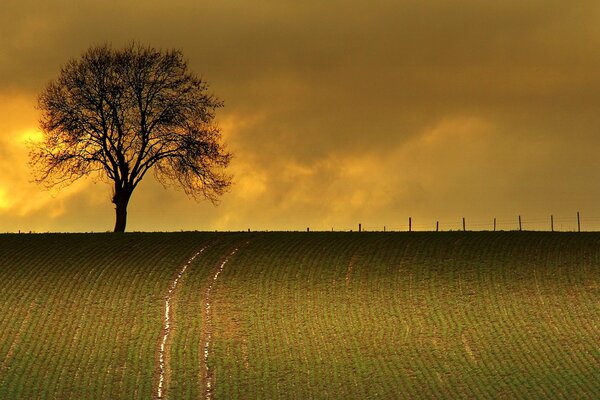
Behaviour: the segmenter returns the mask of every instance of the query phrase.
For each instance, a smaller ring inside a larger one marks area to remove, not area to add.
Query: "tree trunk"
[[[113,198],[113,203],[115,204],[116,216],[116,221],[114,229],[114,232],[124,232],[126,227],[127,213],[127,207],[131,193],[124,190],[121,190],[115,194]]]

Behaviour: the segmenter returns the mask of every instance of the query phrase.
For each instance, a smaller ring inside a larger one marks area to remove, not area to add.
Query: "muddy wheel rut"
[[[204,381],[205,385],[204,392],[206,400],[211,400],[215,382],[214,376],[209,366],[209,358],[212,344],[211,339],[212,341],[212,294],[213,288],[216,283],[219,276],[223,271],[230,258],[235,255],[238,250],[237,246],[222,262],[212,278],[206,290],[204,302],[204,330],[202,343],[204,344],[203,351]]]
[[[178,284],[180,280],[185,273],[187,269],[197,256],[203,253],[206,247],[203,247],[188,260],[179,271],[175,279],[172,281],[164,300],[163,334],[159,350],[159,374],[157,390],[157,399],[163,399],[166,383],[166,367],[168,364],[166,347],[171,330],[171,301]]]

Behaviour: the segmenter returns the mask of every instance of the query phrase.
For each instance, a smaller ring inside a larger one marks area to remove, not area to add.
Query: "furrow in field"
[[[188,268],[171,296],[165,353],[163,398],[282,398],[296,399],[421,398],[598,398],[598,283],[600,268],[600,234],[473,233],[405,234],[311,234],[253,234],[252,251],[241,251],[237,235],[218,235],[225,239],[201,257],[206,268]],[[0,398],[156,398],[160,346],[164,333],[165,293],[183,267],[182,255],[198,242],[197,234],[133,235],[24,235],[0,239]],[[234,246],[240,248],[230,260]]]
[[[62,349],[64,344],[63,333],[65,330],[65,325],[61,323],[63,320],[68,323],[69,320],[62,317],[65,313],[65,309],[63,301],[63,296],[71,290],[68,280],[60,280],[57,274],[52,274],[49,280],[56,289],[56,293],[61,295],[54,296],[46,301],[45,308],[52,311],[45,315],[41,314],[37,321],[37,328],[33,330],[30,334],[49,338],[53,345],[49,345],[43,341],[35,341],[37,344],[31,352],[32,357],[41,364],[48,363],[49,360],[54,360],[54,368],[38,369],[36,378],[28,377],[33,384],[28,385],[27,389],[26,396],[37,397],[44,392],[48,392],[55,396],[54,389],[56,388],[51,385],[56,382],[53,379],[57,372],[56,366],[60,366],[63,361],[61,354],[54,354],[58,349]],[[74,265],[66,269],[70,275],[77,275],[77,270]]]
[[[31,332],[31,336],[47,339],[50,344],[43,340],[39,340],[35,341],[36,345],[30,354],[35,361],[40,365],[48,365],[53,367],[41,368],[37,368],[33,371],[34,375],[29,377],[32,383],[28,386],[24,396],[38,397],[42,392],[46,390],[54,395],[55,383],[52,378],[57,372],[57,368],[62,361],[60,351],[64,347],[63,334],[65,326],[62,322],[69,323],[70,319],[63,317],[65,311],[64,296],[68,296],[72,289],[69,279],[60,279],[60,274],[52,273],[48,278],[47,284],[55,288],[56,294],[47,299],[44,305],[46,311],[46,315],[41,315],[37,320],[36,329]],[[65,269],[67,276],[76,276],[78,273],[78,266],[73,264]]]
[[[104,272],[107,267],[102,265],[96,260],[90,264],[87,281],[82,288],[81,299],[83,305],[73,317],[78,320],[77,328],[73,335],[73,341],[77,343],[74,351],[81,356],[75,360],[71,368],[72,378],[74,382],[81,382],[89,371],[93,369],[94,363],[90,361],[90,341],[94,334],[92,333],[102,331],[98,326],[99,322],[99,318],[87,319],[86,317],[90,312],[90,308],[94,306],[96,295],[94,288],[98,283]],[[79,387],[68,386],[65,390],[64,398],[80,398],[91,397],[85,391],[81,391]],[[100,269],[100,273],[96,272]],[[80,386],[85,388],[85,385]]]
[[[48,391],[56,398],[64,398],[65,396],[59,392],[65,388],[64,381],[64,374],[69,373],[76,358],[66,356],[72,354],[79,354],[76,350],[77,341],[74,338],[73,334],[79,330],[78,326],[80,321],[78,316],[81,305],[81,295],[82,289],[85,284],[84,278],[88,276],[87,264],[89,263],[89,259],[83,259],[79,265],[75,264],[72,274],[68,275],[70,279],[64,279],[66,284],[58,297],[58,302],[54,308],[57,328],[53,334],[56,335],[53,339],[53,352],[48,354],[47,358],[56,360],[55,366],[50,370],[47,379],[46,377]]]
[[[0,279],[0,290],[3,294],[2,305],[0,308],[0,328],[3,333],[2,337],[3,341],[2,353],[4,353],[3,362],[6,369],[9,364],[6,355],[10,347],[13,347],[13,353],[16,348],[11,344],[16,340],[20,342],[16,335],[20,331],[22,336],[23,332],[27,325],[23,323],[24,309],[30,310],[29,305],[38,300],[38,294],[44,283],[43,277],[46,273],[45,265],[42,258],[24,265],[20,268],[14,268],[9,261],[10,257],[3,260],[7,263],[1,267],[2,273],[2,279],[12,271],[12,276],[16,276],[14,281]]]
[[[0,321],[0,330],[2,331],[3,347],[2,354],[3,352],[0,385],[7,375],[7,370],[11,366],[13,357],[15,352],[18,348],[31,324],[32,312],[37,306],[39,302],[38,295],[44,279],[39,278],[45,274],[45,269],[41,258],[38,263],[33,262],[29,263],[29,268],[26,266],[20,269],[16,268],[10,268],[10,264],[2,267],[2,276],[8,275],[13,270],[13,276],[18,276],[17,270],[21,275],[16,282],[7,282],[0,278],[2,285],[0,290],[3,294],[3,301],[0,309],[2,318]],[[8,257],[6,261],[11,260]],[[18,281],[21,281],[19,286]]]
[[[5,376],[8,367],[16,349],[17,349],[21,342],[22,341],[23,333],[30,323],[32,311],[37,305],[35,298],[27,308],[27,311],[23,319],[20,323],[17,331],[4,358],[0,364],[0,376]]]

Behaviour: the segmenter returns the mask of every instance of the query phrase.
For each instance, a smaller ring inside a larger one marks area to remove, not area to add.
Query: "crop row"
[[[177,268],[207,236],[139,234],[135,235],[20,235],[4,236],[0,242],[0,290],[2,297],[0,304],[0,398],[149,398],[154,394],[157,348],[162,325],[161,312],[165,292]]]
[[[210,362],[216,381],[215,398],[495,398],[499,397],[522,398],[595,398],[600,394],[598,364],[598,279],[600,268],[597,234],[573,239],[573,235],[515,234],[488,234],[406,235],[382,234],[358,235],[325,233],[321,234],[273,234],[258,238],[231,260],[213,291],[214,349]]]
[[[600,236],[596,234],[506,233],[452,233],[279,233],[223,234],[195,233],[105,235],[1,235],[0,248],[0,398],[136,398],[153,398],[157,391],[159,349],[163,336],[165,296],[187,260],[201,248],[207,249],[192,261],[169,297],[171,329],[165,344],[165,399],[206,398],[206,367],[210,373],[212,399],[259,398],[311,399],[366,398],[600,398],[599,348]],[[206,359],[202,350],[208,337],[211,350]]]

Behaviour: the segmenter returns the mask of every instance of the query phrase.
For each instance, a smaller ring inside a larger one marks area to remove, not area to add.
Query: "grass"
[[[166,291],[180,268],[200,247],[209,246],[187,270],[171,300],[173,328],[169,340],[166,397],[171,399],[206,398],[206,366],[214,387],[208,394],[213,399],[517,398],[600,398],[600,285],[600,233],[443,232],[437,233],[204,233],[0,235],[0,398],[115,399],[146,399],[155,397],[159,346]],[[204,361],[203,346],[207,331],[212,334],[207,366]],[[230,258],[215,282],[213,276],[227,256],[237,247],[238,252]],[[211,306],[209,321],[205,308],[207,300]]]

